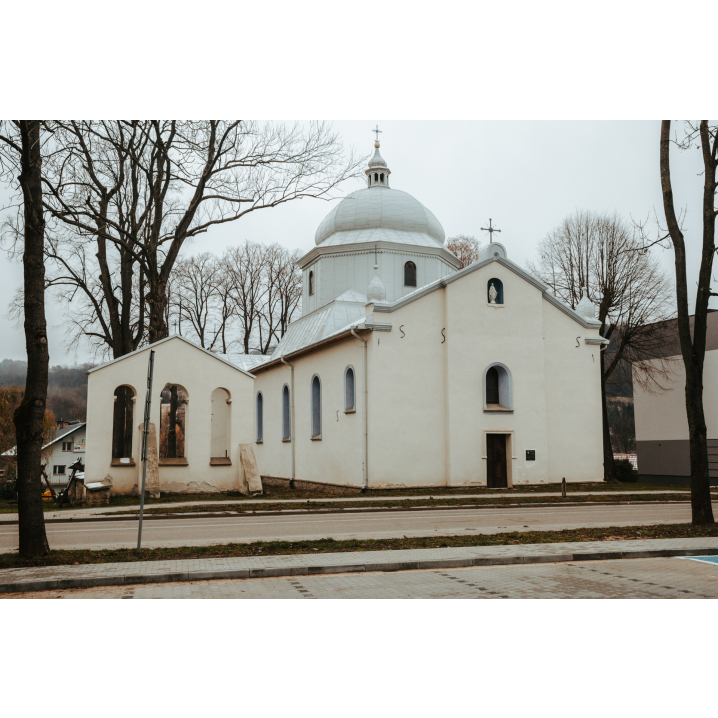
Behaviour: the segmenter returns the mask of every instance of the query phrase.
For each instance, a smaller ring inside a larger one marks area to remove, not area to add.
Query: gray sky
[[[486,243],[487,235],[479,230],[491,218],[502,231],[498,237],[507,249],[510,258],[523,266],[535,256],[537,243],[569,213],[577,209],[617,212],[628,219],[644,220],[655,212],[662,217],[658,156],[660,121],[376,121],[338,121],[333,124],[347,144],[363,155],[373,151],[371,130],[377,122],[381,128],[382,155],[392,171],[391,187],[411,193],[437,216],[448,236],[470,233]],[[314,232],[323,218],[340,199],[330,202],[307,199],[250,214],[237,222],[212,229],[185,247],[186,254],[210,250],[217,253],[245,239],[279,243],[308,252],[314,245]],[[689,210],[684,227],[688,251],[689,289],[693,301],[700,257],[702,176],[700,154],[696,150],[672,153],[672,168],[676,206]],[[0,358],[25,359],[24,332],[6,318],[6,308],[22,279],[22,266],[0,254]],[[47,303],[51,364],[90,361],[90,354],[84,349],[68,353],[64,347],[63,310],[49,299]],[[673,273],[673,251],[656,250],[667,272]],[[364,185],[353,181],[345,185],[342,195]],[[0,205],[7,205],[7,189],[0,187]]]

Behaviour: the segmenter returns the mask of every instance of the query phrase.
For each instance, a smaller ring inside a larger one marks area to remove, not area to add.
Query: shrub
[[[618,480],[622,483],[636,483],[638,480],[638,472],[633,467],[631,463],[628,459],[615,460],[615,467]]]

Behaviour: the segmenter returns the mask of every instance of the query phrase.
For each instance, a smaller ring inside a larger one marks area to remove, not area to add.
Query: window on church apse
[[[282,437],[283,441],[287,441],[291,440],[291,431],[290,396],[289,387],[285,384],[283,388],[282,397]]]
[[[413,262],[409,261],[405,263],[404,270],[404,286],[417,287],[417,271],[416,266]]]
[[[321,387],[319,377],[315,375],[312,380],[311,389],[311,439],[321,439]]]
[[[132,446],[134,398],[134,390],[128,386],[118,386],[114,393],[112,449],[112,459],[132,458]]]
[[[187,424],[187,415],[188,395],[185,389],[178,385],[168,384],[161,390],[160,413],[160,434],[159,459],[178,459],[185,458],[186,447],[185,443]]]
[[[263,397],[261,392],[258,392],[256,398],[256,443],[263,443]]]
[[[355,410],[355,379],[353,367],[347,367],[345,374],[345,412],[350,412]]]
[[[314,275],[313,271],[309,271],[309,294],[311,297],[314,293]]]
[[[506,366],[500,363],[496,363],[489,366],[484,373],[484,411],[513,411],[513,399],[512,378],[510,372]]]

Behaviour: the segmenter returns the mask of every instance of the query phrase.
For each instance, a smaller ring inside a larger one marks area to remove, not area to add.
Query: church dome
[[[315,236],[315,245],[330,246],[367,242],[386,241],[418,246],[443,247],[446,233],[434,214],[408,193],[384,186],[374,186],[353,192],[343,199],[327,216],[320,225]]]
[[[320,225],[315,236],[315,244],[323,246],[349,245],[358,243],[383,241],[423,247],[444,247],[445,231],[433,213],[408,193],[389,187],[389,176],[391,172],[379,151],[379,141],[374,144],[375,151],[366,171],[368,186],[364,189],[353,192],[343,199],[327,216]]]

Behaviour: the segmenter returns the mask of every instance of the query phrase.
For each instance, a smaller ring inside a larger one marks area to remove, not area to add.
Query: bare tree
[[[604,481],[617,481],[608,418],[606,384],[617,370],[630,371],[630,364],[635,365],[634,380],[650,391],[660,390],[669,370],[667,358],[648,363],[644,361],[661,355],[661,348],[668,336],[668,327],[662,321],[672,314],[670,282],[660,268],[657,259],[645,251],[636,251],[643,246],[631,227],[617,216],[578,211],[568,217],[539,244],[539,260],[529,264],[529,269],[551,287],[555,295],[575,309],[584,292],[598,308],[598,320],[601,324],[600,334],[611,343],[600,353],[604,460]]]
[[[706,120],[686,123],[684,138],[673,142],[680,150],[698,146],[702,153],[704,182],[702,201],[702,231],[701,256],[693,325],[689,313],[685,238],[675,210],[670,163],[671,120],[664,120],[661,127],[660,148],[660,170],[664,213],[668,231],[655,242],[670,239],[675,252],[675,265],[678,332],[686,376],[685,394],[690,446],[692,524],[714,524],[711,500],[707,442],[707,429],[703,404],[703,374],[706,345],[708,304],[710,297],[718,294],[711,291],[711,278],[715,253],[716,198],[718,183],[718,126]]]
[[[185,322],[200,346],[212,351],[222,335],[223,328],[217,320],[222,319],[221,304],[221,287],[223,280],[223,267],[213,254],[206,252],[178,261],[174,272],[175,284],[174,296],[170,296],[170,306],[174,304],[180,320]]]
[[[480,245],[479,241],[474,236],[458,235],[447,239],[446,244],[447,249],[454,253],[461,263],[461,269],[478,260]]]
[[[103,305],[94,306],[97,323],[102,326],[103,311],[109,314],[114,353],[115,335],[126,335],[133,309],[123,293],[132,286],[131,275],[136,267],[145,285],[136,301],[148,317],[136,323],[137,332],[146,329],[148,341],[153,342],[168,336],[169,308],[168,284],[184,243],[217,225],[237,220],[248,213],[305,197],[331,199],[338,184],[359,174],[362,161],[352,155],[345,159],[341,142],[326,124],[312,123],[307,128],[249,121],[159,121],[69,122],[58,125],[58,143],[65,151],[53,164],[53,174],[46,180],[48,209],[55,220],[64,224],[80,243],[91,239],[97,246]],[[119,299],[108,262],[104,261],[109,243],[117,249],[119,266],[126,270],[116,276],[122,293]],[[129,318],[115,330],[118,311],[120,306]],[[83,292],[89,295],[81,282],[72,279]]]
[[[301,252],[297,250],[290,252],[279,244],[268,246],[265,255],[265,281],[267,290],[259,310],[259,349],[262,354],[268,354],[271,347],[280,341],[299,306],[301,301],[302,287],[301,273],[297,265]]]
[[[22,194],[22,228],[24,283],[24,324],[28,365],[24,396],[14,415],[17,444],[17,481],[19,528],[19,553],[24,559],[49,554],[42,504],[42,448],[48,384],[49,356],[45,310],[45,272],[44,261],[45,219],[43,209],[42,173],[43,169],[42,120],[14,120],[0,123],[0,174],[16,178]]]

